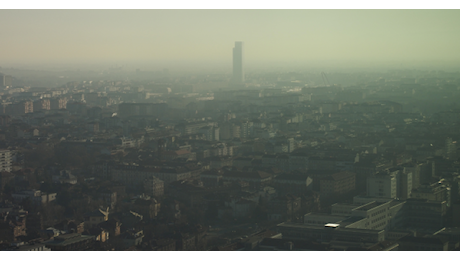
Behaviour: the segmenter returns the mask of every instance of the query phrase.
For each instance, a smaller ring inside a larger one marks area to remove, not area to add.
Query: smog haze
[[[311,65],[323,62],[337,64],[391,64],[431,62],[458,64],[460,57],[458,50],[460,36],[457,31],[460,20],[459,10],[0,10],[0,27],[4,36],[0,53],[2,66],[30,64],[89,64],[102,63],[115,64],[166,64],[172,68],[176,65],[199,67],[220,67],[224,70],[230,69],[231,49],[234,41],[245,41],[247,67],[271,64],[290,64]]]

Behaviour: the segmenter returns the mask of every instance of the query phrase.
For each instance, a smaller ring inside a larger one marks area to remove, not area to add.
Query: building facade
[[[396,176],[384,173],[381,173],[368,177],[367,182],[367,195],[371,197],[392,198],[397,198],[397,181]]]
[[[11,172],[12,168],[12,162],[11,151],[7,150],[0,150],[0,172]]]
[[[162,197],[164,194],[164,182],[158,178],[154,177],[149,177],[151,178],[146,179],[144,183],[144,191],[147,195],[155,197]]]

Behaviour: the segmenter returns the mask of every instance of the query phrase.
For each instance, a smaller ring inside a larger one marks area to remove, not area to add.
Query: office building
[[[233,81],[236,83],[242,83],[244,82],[243,61],[243,42],[235,42],[235,46],[233,49]]]
[[[0,74],[0,87],[11,87],[12,85],[13,78],[12,77],[8,75]]]

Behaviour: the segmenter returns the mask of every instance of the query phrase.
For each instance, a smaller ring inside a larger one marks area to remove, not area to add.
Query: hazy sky
[[[0,10],[0,29],[1,33],[0,56],[0,65],[44,62],[48,63],[135,62],[181,62],[231,63],[233,45],[235,41],[245,41],[245,59],[247,63],[288,62],[307,62],[324,60],[345,61],[408,61],[431,60],[460,61],[460,35],[458,27],[460,23],[460,10],[455,10]]]

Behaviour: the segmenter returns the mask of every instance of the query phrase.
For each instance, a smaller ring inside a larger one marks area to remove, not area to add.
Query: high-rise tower
[[[242,83],[244,82],[243,61],[243,42],[235,42],[235,46],[233,49],[233,81],[236,83]]]

